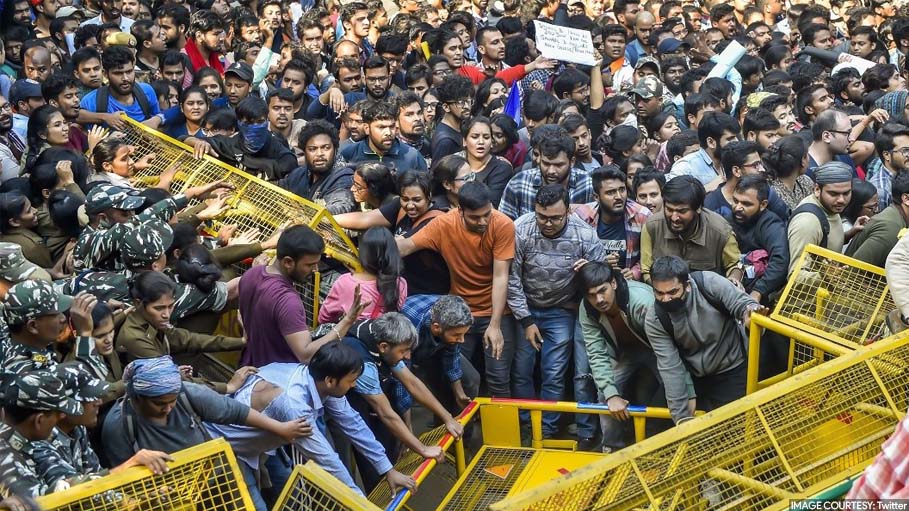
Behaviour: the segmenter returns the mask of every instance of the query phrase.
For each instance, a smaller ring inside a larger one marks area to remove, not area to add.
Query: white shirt
[[[127,17],[121,15],[119,24],[121,32],[129,33],[134,22],[135,21]],[[82,22],[81,26],[92,25],[99,25],[103,24],[101,17],[103,15],[99,14],[99,15],[93,18],[88,19]]]

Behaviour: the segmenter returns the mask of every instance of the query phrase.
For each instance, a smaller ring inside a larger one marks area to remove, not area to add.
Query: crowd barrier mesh
[[[162,475],[155,476],[146,467],[134,467],[121,472],[74,486],[67,490],[50,494],[36,500],[40,507],[46,511],[195,511],[199,510],[246,511],[254,508],[231,448],[224,439],[216,439],[172,454],[175,461],[168,463],[169,471]]]
[[[782,323],[804,330],[847,347],[852,348],[872,343],[888,335],[885,323],[886,316],[895,307],[890,294],[884,269],[814,245],[809,245],[803,252],[771,316]],[[811,357],[811,353],[803,345],[801,357]]]
[[[310,461],[305,464],[296,465],[273,511],[381,511],[364,497],[355,493],[333,476],[321,468],[314,461]]]
[[[653,510],[732,509],[739,510],[788,509],[790,498],[806,498],[860,472],[872,461],[907,410],[907,373],[909,366],[909,331],[848,353],[623,450],[534,489],[504,499],[489,506],[492,511],[543,510],[572,511],[649,509]]]
[[[141,188],[157,185],[159,176],[172,165],[177,165],[178,171],[171,187],[172,193],[178,193],[190,187],[224,179],[236,187],[228,201],[230,209],[214,221],[215,228],[225,224],[237,224],[239,232],[258,228],[262,239],[269,237],[276,229],[289,223],[308,225],[322,236],[326,244],[325,254],[352,268],[359,268],[356,248],[349,238],[322,205],[302,198],[275,185],[209,156],[198,159],[194,158],[191,147],[123,115],[127,125],[121,134],[136,150],[132,157],[137,160],[151,153],[156,154],[150,166],[137,172],[133,180],[136,187]]]

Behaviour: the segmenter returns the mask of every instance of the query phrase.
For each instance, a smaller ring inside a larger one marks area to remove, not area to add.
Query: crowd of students
[[[0,368],[3,412],[0,439],[0,508],[30,509],[30,499],[139,464],[162,474],[173,452],[219,436],[230,441],[258,510],[268,509],[290,473],[289,444],[357,492],[369,492],[384,477],[394,489],[415,483],[392,467],[403,448],[440,461],[445,453],[419,440],[411,411],[415,402],[457,438],[465,431],[454,418],[475,395],[605,403],[613,414],[604,419],[543,414],[543,436],[576,439],[581,450],[611,452],[627,445],[629,403],[668,406],[675,424],[744,396],[749,319],[773,306],[805,247],[812,243],[882,267],[909,220],[908,15],[884,0],[784,1],[593,0],[344,2],[300,0],[166,0],[11,0],[3,4],[0,64]],[[196,157],[208,154],[325,207],[358,244],[360,269],[353,272],[325,256],[323,238],[304,225],[271,232],[238,232],[227,216],[232,185],[220,180],[171,194],[180,167],[167,167],[150,189],[134,177],[156,161],[126,143],[122,114],[190,145]],[[597,62],[591,66],[551,60],[536,50],[534,21],[590,31]],[[239,367],[228,382],[212,382],[178,361],[200,352],[239,352]],[[767,334],[761,371],[785,368],[788,343]],[[309,317],[298,289],[320,271],[323,296],[317,318]],[[238,338],[215,334],[220,317],[236,317]],[[907,326],[898,310],[888,320],[894,331]]]

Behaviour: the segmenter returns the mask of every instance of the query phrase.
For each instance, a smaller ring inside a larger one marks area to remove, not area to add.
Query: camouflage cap
[[[154,219],[135,226],[123,240],[120,249],[121,257],[124,264],[128,267],[139,267],[149,265],[157,260],[171,245],[173,241],[173,230],[165,221]]]
[[[0,242],[0,277],[15,283],[21,282],[30,279],[38,279],[50,282],[51,278],[47,271],[31,262],[26,259],[23,254],[20,245],[16,243],[4,242]]]
[[[110,208],[125,210],[133,210],[141,208],[145,202],[145,198],[138,195],[138,191],[110,184],[101,184],[92,188],[88,193],[86,197],[85,208],[87,214],[92,215],[100,213]]]
[[[3,309],[6,321],[12,325],[24,324],[28,319],[55,313],[65,312],[71,307],[73,298],[57,292],[50,283],[38,280],[27,280],[13,286],[8,290]]]
[[[100,398],[109,389],[109,384],[95,377],[85,369],[81,363],[77,362],[69,362],[56,365],[54,370],[58,378],[63,382],[67,395],[79,402],[93,401]]]
[[[635,71],[646,65],[651,65],[656,72],[658,76],[661,75],[661,69],[660,62],[656,58],[648,56],[644,56],[639,58],[634,67]]]
[[[647,76],[640,79],[635,86],[627,93],[630,95],[635,95],[639,96],[643,99],[650,99],[654,97],[663,97],[663,84],[659,79],[653,76]]]
[[[83,413],[82,405],[68,396],[63,382],[52,372],[44,370],[26,372],[11,378],[3,391],[3,403],[13,405],[29,410],[46,411],[57,411],[70,415],[77,416]]]

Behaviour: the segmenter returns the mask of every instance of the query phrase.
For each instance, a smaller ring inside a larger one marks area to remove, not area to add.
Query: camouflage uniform
[[[58,428],[54,429],[50,439],[33,442],[33,459],[37,466],[37,470],[46,485],[53,491],[60,491],[70,486],[105,474],[98,457],[90,445],[88,431],[85,426],[76,426],[68,435]],[[107,391],[108,384],[95,378],[78,363],[65,363],[57,366],[56,374],[64,383],[68,395],[79,402],[89,402],[97,400]]]
[[[10,288],[5,299],[3,310],[6,322],[10,325],[23,324],[30,319],[44,315],[58,314],[69,310],[73,300],[70,296],[57,293],[49,283],[39,280],[26,280]],[[45,348],[35,348],[18,342],[11,338],[0,355],[0,372],[17,373],[35,369],[52,368],[56,363],[50,342]],[[94,342],[89,337],[76,339],[79,343]]]
[[[0,242],[0,278],[15,284],[30,279],[42,280],[50,282],[51,278],[47,271],[27,260],[24,256],[20,246],[14,243]],[[0,312],[0,361],[5,359],[4,355],[10,348],[9,330],[4,315]]]
[[[157,219],[151,219],[144,223],[133,227],[129,234],[121,243],[120,256],[125,268],[150,268],[165,252],[173,242],[173,231],[167,223]],[[62,283],[59,288],[61,292],[73,295],[84,290],[104,301],[113,299],[123,302],[130,301],[129,284],[135,273],[127,269],[118,272],[100,271],[86,271]],[[209,293],[203,292],[193,285],[177,282],[174,311],[172,315],[174,321],[200,311],[221,311],[227,304],[227,284],[219,281]]]
[[[189,200],[181,194],[158,202],[126,223],[113,225],[106,229],[96,229],[88,225],[80,235],[73,250],[74,272],[80,272],[87,269],[123,270],[124,266],[120,258],[116,257],[125,239],[130,236],[134,227],[155,218],[167,221],[180,210],[187,206]],[[91,190],[86,199],[86,212],[90,215],[95,215],[111,208],[126,210],[136,210],[144,204],[144,198],[134,194],[135,191],[108,184],[101,184]]]
[[[30,440],[14,428],[5,426],[0,429],[0,495],[5,496],[15,495],[33,497],[44,495],[49,489],[39,474],[33,457],[35,449],[35,440]],[[75,400],[67,396],[63,382],[50,371],[34,371],[9,379],[3,387],[3,404],[14,405],[28,410],[41,411],[56,411],[75,416],[82,415],[82,406]]]

